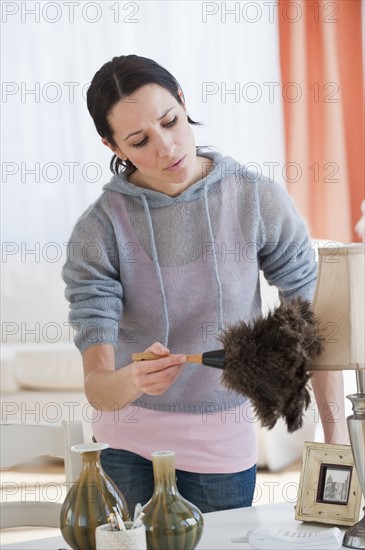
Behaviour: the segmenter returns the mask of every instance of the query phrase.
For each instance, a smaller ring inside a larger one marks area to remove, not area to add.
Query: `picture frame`
[[[325,523],[336,525],[353,526],[359,519],[362,494],[356,470],[350,445],[329,444],[305,441],[304,446],[295,513],[295,520]]]

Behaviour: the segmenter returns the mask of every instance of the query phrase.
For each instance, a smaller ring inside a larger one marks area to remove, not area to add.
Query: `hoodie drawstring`
[[[218,302],[218,330],[222,330],[223,307],[222,300],[222,287],[221,282],[219,276],[217,258],[216,250],[213,245],[213,254],[214,270],[217,284]],[[209,234],[212,245],[214,244],[213,234],[211,220],[209,209],[207,191],[207,187],[205,184],[204,191],[204,198],[206,214]]]
[[[141,196],[144,208],[150,240],[150,244],[152,253],[152,257],[160,287],[163,305],[163,311],[164,327],[162,343],[166,346],[168,345],[169,329],[169,321],[166,295],[163,282],[161,268],[159,263],[151,215],[147,199],[143,193]],[[222,286],[219,276],[216,249],[213,250],[213,260],[214,270],[217,286],[218,316],[218,330],[222,330],[223,307],[222,296]],[[212,245],[214,242],[211,219],[208,202],[207,190],[207,186],[204,187],[204,199],[209,235]]]
[[[146,217],[150,240],[153,261],[156,271],[160,287],[162,297],[163,305],[164,331],[162,344],[167,347],[168,343],[169,329],[169,322],[167,304],[166,296],[164,287],[162,277],[161,269],[159,264],[155,240],[153,226],[150,211],[147,200],[144,194],[141,195],[143,204]]]

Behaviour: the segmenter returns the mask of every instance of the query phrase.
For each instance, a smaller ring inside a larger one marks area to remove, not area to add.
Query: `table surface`
[[[232,549],[239,550],[251,548],[247,543],[232,543],[231,538],[245,537],[248,530],[262,528],[282,529],[290,531],[322,531],[332,527],[325,524],[301,522],[294,519],[294,503],[284,502],[266,505],[259,505],[251,507],[204,514],[204,532],[196,550],[227,550]],[[59,533],[57,536],[20,542],[1,546],[1,550],[48,550],[71,549]],[[343,528],[344,533],[347,528]]]

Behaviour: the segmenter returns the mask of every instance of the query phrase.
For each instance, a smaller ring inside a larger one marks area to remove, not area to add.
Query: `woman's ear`
[[[113,153],[117,152],[115,150],[116,148],[108,142],[108,140],[104,138],[101,139],[101,140],[104,145],[111,149]]]
[[[111,144],[107,139],[103,138],[101,140],[103,144],[109,148],[115,154],[120,158],[123,160],[126,160],[126,156],[125,158],[119,149],[119,148]]]
[[[185,112],[187,112],[187,108],[186,107],[184,95],[180,87],[178,90],[178,94],[180,98],[182,107],[183,108]]]

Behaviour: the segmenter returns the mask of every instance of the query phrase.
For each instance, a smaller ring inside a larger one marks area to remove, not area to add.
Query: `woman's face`
[[[114,133],[115,147],[104,139],[103,143],[110,147],[119,157],[128,159],[138,168],[129,179],[142,187],[153,189],[173,196],[179,194],[190,185],[201,178],[201,165],[197,161],[194,135],[188,122],[185,106],[180,105],[168,90],[156,84],[149,84],[142,87],[130,96],[118,102],[111,111],[108,117],[109,122]]]

